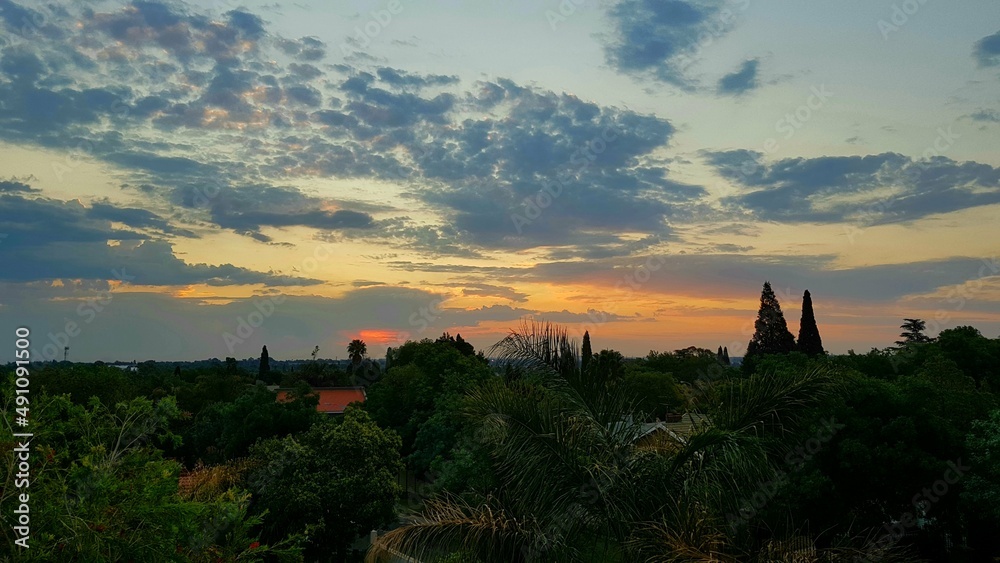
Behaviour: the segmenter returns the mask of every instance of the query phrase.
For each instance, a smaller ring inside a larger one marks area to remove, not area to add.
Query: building
[[[313,388],[312,393],[319,396],[319,402],[316,408],[318,412],[326,414],[342,414],[350,403],[366,401],[366,393],[364,387],[357,387],[337,387]],[[277,394],[277,402],[287,402],[291,399],[287,396],[293,389],[283,388],[274,388]]]

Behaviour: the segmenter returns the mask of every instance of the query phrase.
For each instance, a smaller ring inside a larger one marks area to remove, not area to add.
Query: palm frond
[[[476,554],[479,559],[485,562],[501,562],[520,561],[541,534],[539,528],[530,520],[518,519],[489,499],[479,506],[471,506],[456,498],[442,498],[426,502],[423,514],[413,522],[378,537],[372,544],[366,556],[366,563],[378,563],[404,557],[428,560],[454,552],[467,551]]]

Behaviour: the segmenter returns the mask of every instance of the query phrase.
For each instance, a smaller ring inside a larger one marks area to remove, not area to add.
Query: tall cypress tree
[[[723,350],[723,356],[724,364],[728,366],[731,366],[731,362],[728,351],[728,347],[724,347]]]
[[[821,338],[814,315],[812,302],[810,292],[806,290],[803,297],[802,312],[797,344],[798,350],[812,357],[824,354]]]
[[[795,350],[795,338],[789,330],[777,299],[769,283],[765,281],[762,292],[759,311],[755,324],[755,332],[748,345],[746,357],[767,354],[784,354]]]
[[[581,368],[585,373],[593,355],[590,338],[589,331],[585,331],[582,347],[581,358]]]
[[[263,346],[260,358],[258,378],[263,381],[268,382],[270,373],[269,357],[266,345]]]

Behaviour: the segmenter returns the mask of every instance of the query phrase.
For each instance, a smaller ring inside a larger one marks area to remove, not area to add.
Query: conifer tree
[[[593,355],[589,333],[589,331],[585,331],[582,347],[581,356],[581,368],[585,373]]]
[[[721,363],[719,364],[724,364],[723,347],[719,345],[717,353],[717,360]]]
[[[902,339],[895,342],[898,346],[905,346],[911,344],[927,343],[934,340],[922,333],[926,327],[926,322],[920,319],[906,318],[900,328],[905,329],[900,335]]]
[[[268,381],[269,376],[270,372],[269,357],[266,345],[263,346],[260,358],[258,378],[263,381]]]
[[[785,354],[795,350],[795,338],[789,330],[777,299],[771,287],[769,282],[765,282],[762,291],[759,311],[755,324],[755,332],[748,345],[746,357],[750,358],[757,355],[770,354]]]
[[[806,290],[803,297],[802,312],[797,344],[798,350],[812,357],[824,354],[822,342],[815,319],[810,292]]]
[[[728,351],[728,347],[724,347],[723,350],[723,356],[724,364],[728,366],[731,366],[731,362]]]

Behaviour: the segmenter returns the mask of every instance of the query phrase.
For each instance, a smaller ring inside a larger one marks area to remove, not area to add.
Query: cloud
[[[418,75],[397,69],[386,67],[381,67],[376,70],[377,77],[383,82],[398,87],[408,87],[423,88],[431,86],[443,86],[456,84],[460,81],[457,76],[435,75]]]
[[[990,109],[981,109],[967,116],[974,121],[988,123],[1000,123],[1000,112]]]
[[[276,39],[276,44],[281,51],[302,61],[314,62],[322,60],[326,54],[326,44],[322,41],[315,37],[304,37],[298,40],[292,40],[280,37]]]
[[[793,158],[764,163],[761,153],[741,150],[706,153],[708,163],[722,176],[745,188],[741,194],[722,199],[724,204],[752,211],[759,219],[792,222],[826,222],[859,221],[870,224],[915,220],[932,214],[945,213],[1000,202],[1000,168],[974,162],[959,162],[940,156],[925,160],[916,160],[899,154],[891,153],[864,156]]]
[[[257,355],[264,344],[275,358],[305,359],[318,344],[321,356],[336,357],[350,339],[365,333],[385,335],[386,339],[379,343],[394,346],[408,339],[435,338],[444,331],[461,332],[479,348],[487,347],[503,337],[502,331],[470,338],[467,330],[490,323],[514,323],[528,315],[560,322],[587,322],[587,313],[549,312],[498,305],[467,309],[448,306],[447,295],[408,288],[379,286],[354,289],[336,297],[298,296],[275,293],[218,302],[139,291],[112,291],[92,285],[68,284],[55,299],[51,288],[26,287],[0,292],[0,305],[5,313],[0,318],[0,330],[13,329],[18,319],[32,318],[32,331],[40,336],[33,343],[41,354],[50,341],[40,335],[59,334],[70,320],[76,323],[80,332],[68,340],[77,360],[175,360],[179,358],[248,357]],[[96,296],[106,301],[98,312],[90,304]],[[250,314],[260,318],[248,335]],[[376,343],[369,342],[369,350],[375,353]],[[246,327],[239,331],[241,318]]]
[[[523,302],[527,300],[527,294],[519,292],[510,287],[506,287],[489,284],[478,283],[476,284],[470,284],[463,288],[462,293],[465,296],[482,297],[497,297],[517,303]]]
[[[165,234],[175,234],[188,237],[196,237],[191,231],[174,227],[166,220],[148,210],[135,208],[124,208],[102,203],[94,203],[86,212],[87,216],[98,220],[118,222],[134,228],[145,229],[154,229]]]
[[[150,211],[179,205],[178,219],[194,224],[207,221],[262,242],[274,242],[264,229],[303,226],[323,231],[352,231],[349,236],[392,243],[433,256],[482,257],[485,251],[548,247],[585,247],[580,256],[596,256],[628,247],[624,234],[669,236],[669,220],[692,218],[702,211],[706,189],[674,180],[659,151],[668,146],[676,131],[669,120],[498,79],[464,90],[456,76],[418,73],[377,64],[361,68],[345,63],[329,68],[316,63],[326,46],[316,38],[289,39],[270,33],[264,19],[241,9],[214,18],[201,14],[196,6],[146,0],[117,7],[76,8],[50,21],[66,35],[61,42],[35,41],[22,51],[8,50],[7,75],[30,76],[30,80],[0,82],[0,139],[66,150],[85,145],[88,157],[112,164],[150,204]],[[402,186],[409,203],[435,216],[419,223],[388,207],[378,219],[369,211],[306,195],[288,185],[316,178],[380,180]],[[543,187],[560,195],[537,216],[530,207],[546,200]],[[650,5],[653,19],[684,12]],[[156,218],[132,213],[128,220],[151,227]]]
[[[991,35],[980,39],[974,46],[973,54],[981,68],[1000,66],[1000,31]]]
[[[608,63],[622,73],[650,76],[660,81],[685,88],[692,88],[694,84],[685,72],[697,53],[704,38],[717,38],[727,33],[733,20],[733,13],[724,7],[725,3],[720,0],[620,0],[609,9],[608,13],[613,25],[613,33],[604,47]]]
[[[143,285],[183,285],[199,283],[218,285],[264,284],[282,286],[319,284],[319,280],[281,276],[258,272],[230,265],[189,264],[177,258],[170,243],[133,230],[112,228],[112,221],[133,227],[188,235],[185,231],[165,225],[159,217],[140,209],[116,209],[102,203],[88,208],[77,202],[66,202],[44,198],[27,199],[19,195],[1,194],[0,199],[0,228],[7,236],[0,248],[0,258],[19,266],[0,271],[0,281],[23,283],[40,280],[71,279],[112,280],[113,272],[126,268],[137,276],[135,283]]]
[[[758,75],[759,59],[751,59],[744,62],[738,70],[725,76],[719,80],[717,87],[717,92],[722,95],[740,96],[758,88],[760,84],[758,80]]]
[[[12,178],[9,180],[0,180],[0,192],[7,193],[23,193],[39,191],[25,183]]]

